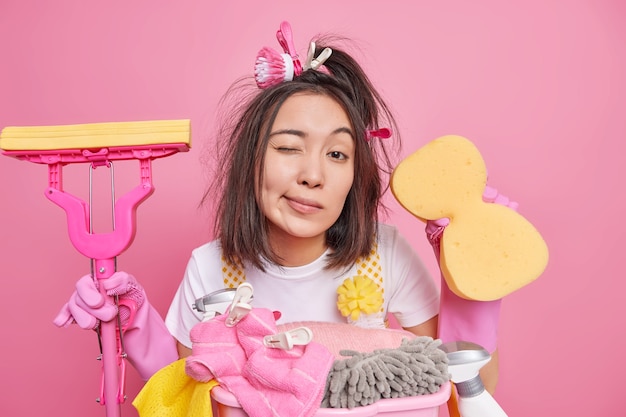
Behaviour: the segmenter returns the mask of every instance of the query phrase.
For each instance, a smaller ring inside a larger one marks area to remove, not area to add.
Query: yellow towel
[[[134,400],[132,405],[138,410],[140,417],[212,417],[210,390],[219,384],[214,380],[204,383],[194,380],[185,373],[185,359],[181,359],[165,367],[159,371],[150,378]]]

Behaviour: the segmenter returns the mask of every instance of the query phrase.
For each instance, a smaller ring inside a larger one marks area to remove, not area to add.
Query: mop
[[[111,277],[116,271],[116,258],[128,248],[134,239],[136,230],[136,208],[153,193],[152,172],[152,160],[188,151],[190,147],[190,120],[162,120],[49,126],[5,127],[0,134],[0,148],[4,155],[31,162],[48,165],[48,186],[45,190],[46,197],[65,211],[70,239],[75,249],[91,260],[92,278],[102,280]],[[99,324],[98,335],[101,349],[102,381],[99,402],[104,406],[107,417],[117,417],[121,415],[120,404],[124,402],[125,356],[122,333],[119,318]],[[99,167],[108,167],[111,175],[111,200],[113,215],[113,231],[94,234],[92,219],[92,171]],[[90,164],[89,176],[90,180],[89,201],[85,201],[63,190],[63,166],[75,163]],[[136,187],[115,201],[113,170],[113,162],[119,160],[137,160],[139,164],[140,181]],[[107,295],[104,286],[100,285],[100,290],[105,298],[114,304],[117,300]]]

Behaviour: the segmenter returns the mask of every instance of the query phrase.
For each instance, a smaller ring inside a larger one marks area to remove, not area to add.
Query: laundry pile
[[[185,370],[188,375],[200,382],[217,381],[235,396],[243,409],[251,417],[273,415],[311,417],[319,408],[327,375],[335,357],[323,345],[307,340],[305,345],[291,339],[299,332],[286,332],[279,336],[272,311],[260,308],[253,308],[243,317],[239,317],[229,326],[225,325],[229,319],[227,313],[197,324],[191,331],[192,355],[187,357]],[[273,339],[286,342],[272,347]]]
[[[276,319],[281,314],[262,308],[253,308],[250,304],[253,293],[252,285],[243,282],[235,291],[231,304],[222,314],[215,315],[201,303],[199,310],[205,312],[205,319],[191,329],[192,353],[185,361],[185,374],[200,383],[215,381],[235,396],[241,407],[251,417],[273,415],[311,417],[320,408],[350,408],[369,405],[382,398],[397,398],[436,393],[449,379],[447,354],[438,348],[442,342],[428,337],[419,337],[400,329],[367,329],[346,323],[300,322],[277,326]]]

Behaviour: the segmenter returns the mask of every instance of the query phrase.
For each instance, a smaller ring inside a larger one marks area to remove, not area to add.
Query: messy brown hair
[[[387,187],[387,178],[394,166],[388,148],[390,143],[399,151],[399,135],[391,112],[360,66],[351,55],[318,39],[316,57],[327,45],[333,49],[332,56],[324,63],[330,74],[312,70],[305,71],[294,79],[263,90],[256,89],[250,97],[242,97],[240,84],[233,85],[223,99],[236,104],[228,106],[229,116],[223,120],[218,143],[222,145],[218,153],[219,164],[216,168],[212,186],[205,193],[203,202],[217,197],[214,229],[215,237],[219,239],[223,256],[231,262],[241,264],[248,262],[262,270],[265,261],[281,264],[281,260],[269,244],[267,220],[258,205],[256,191],[261,187],[264,159],[272,125],[282,105],[288,98],[297,93],[325,95],[335,100],[345,111],[350,121],[352,131],[355,135],[354,180],[339,218],[326,233],[327,246],[331,249],[326,268],[350,267],[358,257],[367,255],[371,250],[375,239],[382,196]],[[375,130],[381,127],[392,128],[394,138],[387,140],[366,140],[368,130]]]

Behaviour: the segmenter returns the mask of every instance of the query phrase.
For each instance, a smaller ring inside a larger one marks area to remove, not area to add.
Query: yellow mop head
[[[402,206],[423,221],[449,218],[450,222],[442,236],[440,251],[440,267],[450,289],[462,298],[483,301],[496,300],[532,282],[544,271],[548,260],[548,248],[542,237],[530,222],[513,210],[502,205],[483,202],[482,196],[487,180],[487,171],[480,153],[470,141],[460,136],[444,136],[429,143],[402,161],[394,171],[391,182],[392,192]]]
[[[181,144],[180,151],[188,150],[191,141],[189,120],[159,120],[154,121],[115,122],[51,126],[5,127],[0,134],[0,149],[7,151],[32,151],[78,149],[95,149],[115,147],[147,146],[161,144]]]

